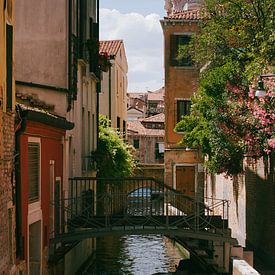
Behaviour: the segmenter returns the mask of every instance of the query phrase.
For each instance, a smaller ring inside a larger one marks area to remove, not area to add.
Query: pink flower
[[[273,139],[270,139],[267,141],[269,146],[274,149],[275,147],[275,138],[271,138]]]

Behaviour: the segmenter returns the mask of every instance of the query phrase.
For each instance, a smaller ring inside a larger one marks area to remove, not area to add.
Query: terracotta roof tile
[[[160,114],[155,115],[145,118],[140,119],[140,121],[145,122],[154,122],[159,123],[163,122],[164,123],[165,118],[164,113],[160,113]]]
[[[148,129],[144,127],[140,121],[128,121],[128,123],[127,130],[130,132],[136,134],[134,135],[147,136],[164,136],[164,130],[160,129]]]
[[[109,54],[107,55],[114,55],[114,56],[118,54],[119,49],[123,42],[123,40],[110,40],[106,41],[100,41],[100,47],[99,51],[100,53],[105,52]]]
[[[151,101],[163,101],[164,99],[164,88],[162,88],[158,90],[153,92],[148,91],[148,100]]]
[[[204,18],[204,17],[199,9],[195,9],[197,10],[191,10],[175,12],[163,18],[170,20],[200,20]]]

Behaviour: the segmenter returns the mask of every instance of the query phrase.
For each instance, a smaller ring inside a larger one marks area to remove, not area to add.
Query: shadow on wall
[[[247,167],[246,168],[245,173],[246,195],[246,217],[247,247],[254,250],[255,256],[274,266],[275,264],[275,193],[274,170],[274,161],[264,162],[257,161]]]

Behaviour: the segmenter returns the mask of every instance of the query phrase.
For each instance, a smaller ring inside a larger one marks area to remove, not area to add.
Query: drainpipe
[[[112,119],[112,115],[111,113],[112,109],[111,105],[112,101],[111,98],[112,88],[111,90],[112,84],[111,86],[112,82],[112,74],[111,76],[112,72],[112,64],[109,69],[109,85],[108,83],[109,87],[109,118],[110,122]]]
[[[97,147],[98,149],[99,139],[99,94],[101,90],[101,78],[100,71],[98,65],[98,56],[99,52],[98,54],[97,52],[95,60],[96,64],[96,75],[98,79],[97,86],[97,94],[96,105],[97,103],[96,110],[97,130]],[[99,0],[97,0],[97,8],[96,12],[97,22],[97,29],[96,38],[99,44]]]
[[[21,136],[24,132],[26,128],[26,118],[22,116],[19,128],[16,130],[15,137],[15,148],[16,152],[15,165],[15,182],[16,188],[15,188],[16,210],[16,248],[17,246],[16,252],[16,256],[19,258],[23,258],[24,254],[23,246],[24,247],[23,241],[22,230],[22,223],[21,202],[21,179],[20,174],[21,176],[20,149],[20,138]],[[20,113],[20,107],[17,107],[17,112]]]
[[[72,87],[71,83],[72,73],[71,74],[72,66],[72,5],[71,0],[69,0],[68,3],[68,39],[69,37],[68,46],[68,95],[67,93],[68,101],[67,112],[69,112],[71,110],[72,106]]]

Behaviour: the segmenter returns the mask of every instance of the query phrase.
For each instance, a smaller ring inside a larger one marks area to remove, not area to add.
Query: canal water
[[[160,273],[168,274],[175,271],[175,266],[179,263],[180,259],[188,257],[189,256],[169,239],[159,235],[140,236],[134,235],[132,236],[127,236],[119,238],[115,237],[106,237],[97,239],[97,249],[94,262],[84,274],[99,275],[118,275],[122,274],[137,275],[151,275],[156,273]]]

